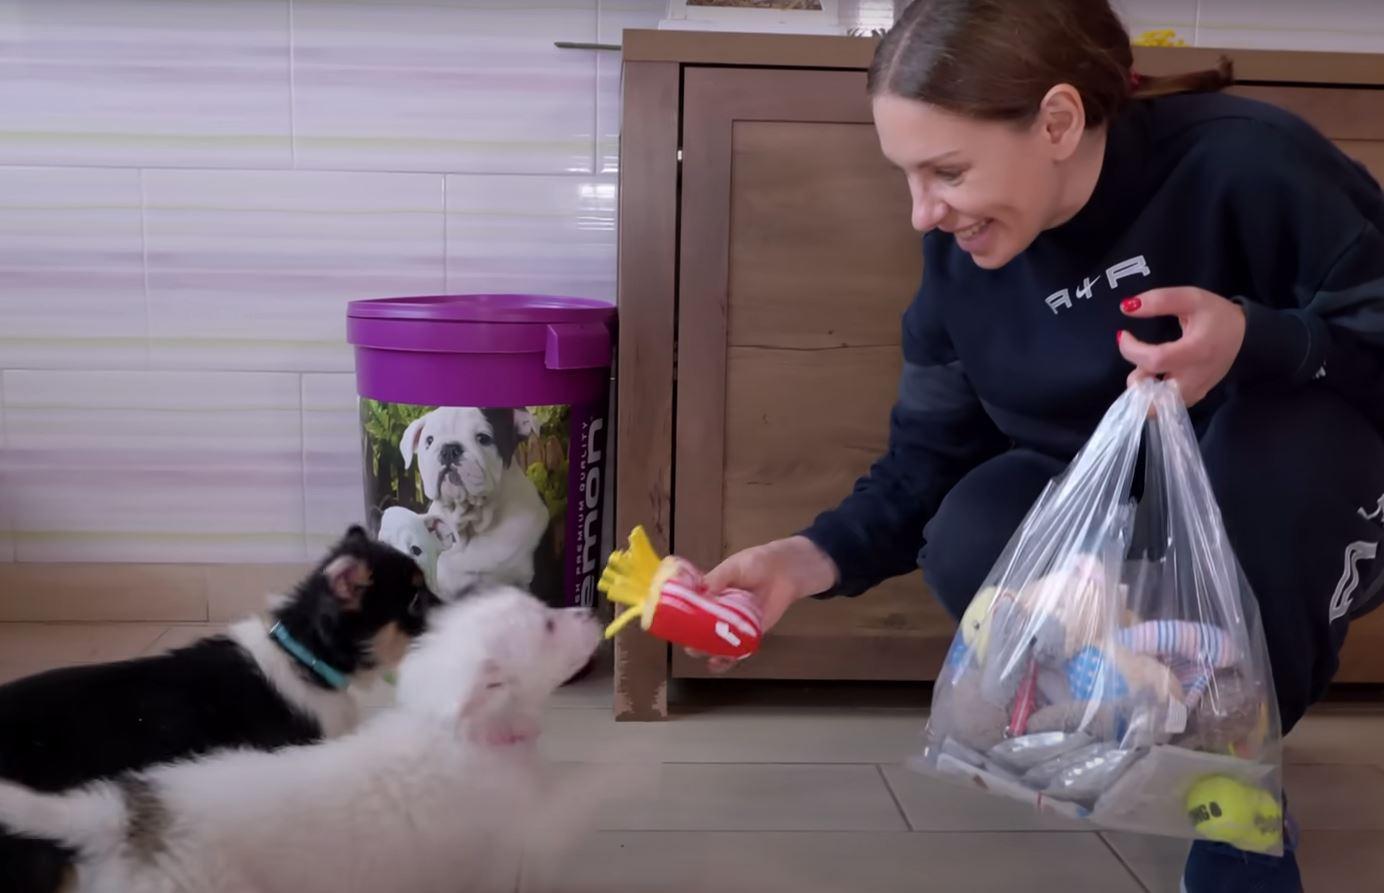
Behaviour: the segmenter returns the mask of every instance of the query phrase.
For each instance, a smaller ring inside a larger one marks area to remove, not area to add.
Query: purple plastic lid
[[[586,298],[517,294],[460,294],[401,297],[352,301],[348,306],[348,317],[356,318],[426,320],[456,322],[521,323],[604,322],[614,317],[615,307],[607,302]]]
[[[471,354],[543,353],[545,366],[553,370],[595,368],[611,365],[611,330],[616,312],[614,305],[594,299],[556,296],[477,294],[416,296],[352,301],[348,306],[348,340],[357,347],[412,352]]]

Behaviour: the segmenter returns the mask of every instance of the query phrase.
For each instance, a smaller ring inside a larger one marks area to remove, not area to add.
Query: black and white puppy
[[[600,627],[590,613],[578,609],[554,610],[515,588],[481,591],[442,609],[400,668],[396,703],[351,734],[332,741],[269,753],[235,750],[131,773],[54,795],[0,781],[0,824],[24,833],[58,836],[79,851],[76,886],[81,893],[457,893],[513,893],[524,873],[524,889],[533,889],[532,870],[556,876],[545,864],[571,847],[604,797],[608,779],[597,773],[554,775],[536,747],[544,705],[556,687],[587,660],[600,641]]]
[[[0,686],[0,777],[43,791],[59,791],[103,777],[231,746],[267,750],[341,735],[358,725],[358,706],[348,688],[398,664],[414,638],[424,631],[428,612],[437,602],[412,558],[373,539],[360,527],[352,527],[316,568],[264,616],[237,622],[224,633],[169,653],[113,663],[57,669]],[[51,843],[0,835],[0,889],[9,893],[50,893],[59,886],[71,854]]]

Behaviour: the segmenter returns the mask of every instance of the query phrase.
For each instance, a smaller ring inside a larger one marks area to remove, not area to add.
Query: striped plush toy
[[[1182,685],[1187,706],[1193,708],[1207,688],[1214,670],[1232,666],[1239,662],[1240,656],[1234,642],[1225,631],[1213,625],[1190,621],[1159,620],[1142,622],[1118,631],[1115,641],[1131,651],[1156,657],[1168,665]]]

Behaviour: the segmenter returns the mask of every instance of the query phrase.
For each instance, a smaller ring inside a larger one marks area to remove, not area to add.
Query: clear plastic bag
[[[1280,722],[1258,607],[1226,536],[1189,417],[1174,384],[1146,381],[1121,395],[1068,469],[1045,488],[968,608],[936,685],[924,749],[914,766],[1029,803],[1037,808],[1109,828],[1225,842],[1248,851],[1282,853]],[[1133,496],[1139,462],[1143,463],[1142,494]]]

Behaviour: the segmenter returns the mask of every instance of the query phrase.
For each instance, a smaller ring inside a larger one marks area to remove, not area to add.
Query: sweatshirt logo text
[[[1075,290],[1063,289],[1048,296],[1045,301],[1055,315],[1074,307],[1073,297],[1079,300],[1088,300],[1092,298],[1097,285],[1103,282],[1108,283],[1108,289],[1114,291],[1122,279],[1135,276],[1148,277],[1151,273],[1144,256],[1140,255],[1112,265],[1104,271],[1104,275],[1085,279]]]

